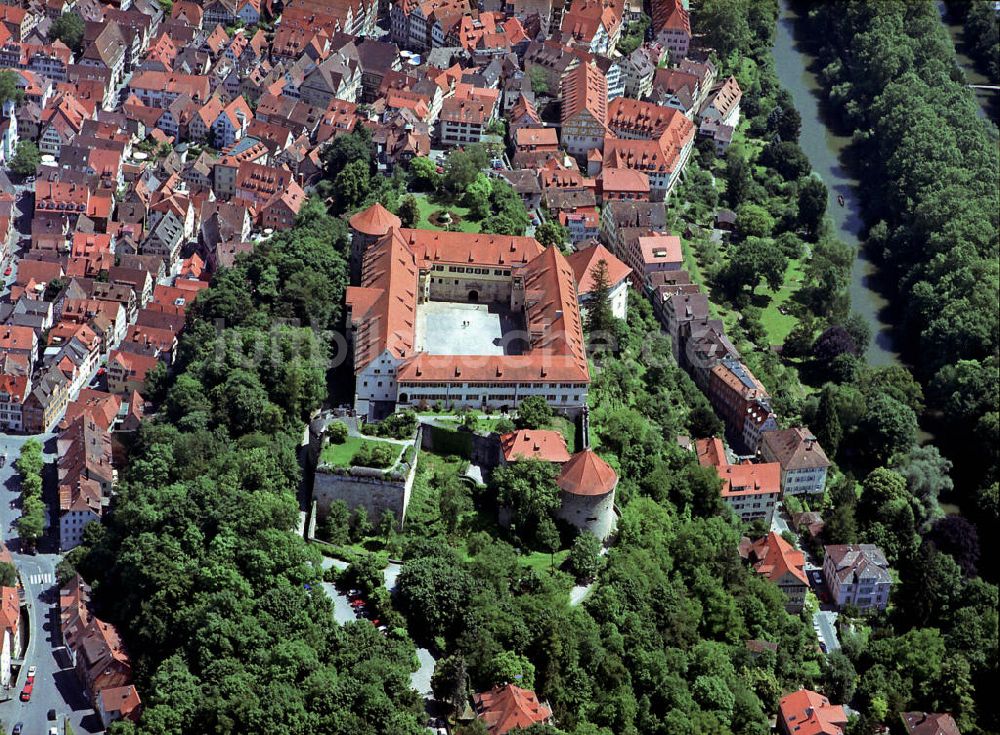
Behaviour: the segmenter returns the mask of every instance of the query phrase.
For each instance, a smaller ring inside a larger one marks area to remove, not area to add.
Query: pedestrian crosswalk
[[[51,584],[55,582],[53,573],[45,573],[43,574],[33,574],[28,576],[28,580],[30,584],[36,585]]]

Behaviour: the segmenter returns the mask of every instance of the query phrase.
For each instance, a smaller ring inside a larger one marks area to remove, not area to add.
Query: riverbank
[[[969,47],[965,38],[965,29],[962,23],[953,19],[948,12],[947,4],[943,0],[939,0],[938,7],[942,21],[955,47],[955,54],[957,66],[962,70],[967,84],[973,87],[973,91],[980,109],[981,116],[995,122],[1000,122],[1000,90],[982,88],[1000,84],[1000,80],[993,80],[981,71],[978,65],[969,53]]]
[[[787,0],[780,2],[780,11],[773,49],[776,72],[782,86],[790,93],[802,120],[799,143],[809,160],[813,169],[827,185],[828,193],[827,213],[833,224],[836,236],[858,251],[851,269],[850,289],[851,309],[861,315],[871,331],[872,339],[865,356],[867,363],[875,367],[900,364],[900,358],[888,313],[890,303],[880,290],[878,267],[863,249],[860,237],[863,228],[862,209],[858,194],[858,180],[850,171],[845,161],[851,141],[850,135],[837,133],[832,123],[832,116],[824,109],[815,58],[804,45],[804,32],[798,15]]]

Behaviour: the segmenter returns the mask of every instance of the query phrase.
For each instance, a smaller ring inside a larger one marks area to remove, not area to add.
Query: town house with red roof
[[[96,617],[91,610],[91,589],[78,574],[60,588],[60,626],[63,640],[72,663],[92,705],[103,713],[122,712],[122,707],[130,719],[137,719],[142,709],[136,692],[129,693],[128,701],[118,706],[112,700],[102,703],[100,699],[102,692],[115,690],[132,684],[132,672],[131,661],[116,627]],[[116,692],[115,699],[122,700],[121,692]]]
[[[775,506],[780,497],[780,466],[775,463],[752,463],[747,461],[737,464],[732,464],[721,440],[717,438],[696,439],[694,448],[700,466],[714,468],[722,482],[721,495],[724,502],[732,508],[742,521],[748,522],[759,518],[770,524]]]
[[[443,102],[439,116],[441,145],[450,146],[481,142],[489,126],[496,118],[498,110],[499,90],[475,87],[469,84],[461,83],[455,86],[454,93]]]
[[[651,27],[656,41],[669,49],[671,61],[676,63],[687,56],[692,38],[690,15],[682,0],[652,0],[652,22]]]
[[[14,41],[23,41],[40,20],[41,16],[35,12],[16,5],[1,4],[0,9],[0,22],[7,30]]]
[[[49,431],[64,410],[69,400],[69,382],[59,369],[49,369],[43,373],[39,379],[33,385],[30,393],[24,402],[22,414],[23,430],[27,433],[37,434]]]
[[[81,542],[84,529],[89,523],[100,520],[111,496],[112,489],[117,479],[117,474],[112,465],[112,445],[110,433],[87,415],[77,415],[57,437],[59,504],[60,549],[65,551],[74,548]]]
[[[561,88],[562,99],[561,116],[561,129],[562,143],[567,152],[579,158],[584,158],[592,149],[602,150],[608,133],[607,122],[608,100],[607,79],[595,63],[586,63],[578,66],[563,77]]]
[[[621,320],[626,318],[631,269],[602,245],[597,243],[575,251],[567,257],[567,262],[573,270],[577,285],[577,290],[581,313],[586,314],[588,302],[591,298],[597,285],[596,276],[603,262],[607,279],[608,297],[613,315]]]
[[[10,432],[21,432],[23,428],[23,405],[29,393],[31,385],[29,377],[25,375],[13,375],[0,373],[0,429]]]
[[[770,406],[770,394],[740,359],[725,357],[711,368],[708,384],[708,397],[716,411],[726,424],[728,436],[748,454],[755,454],[759,448],[763,432],[778,430],[777,420]]]
[[[535,692],[523,689],[512,684],[505,684],[486,692],[474,694],[476,716],[485,724],[488,735],[505,735],[513,730],[527,728],[536,724],[543,724],[551,722],[552,712],[549,706],[540,702]]]
[[[669,197],[690,157],[694,145],[695,131],[694,124],[679,111],[624,98],[617,98],[613,103],[612,114],[608,119],[610,133],[603,145],[603,157],[601,164],[603,168],[627,168],[643,172],[648,176],[652,200],[660,201]]]
[[[843,705],[832,705],[826,697],[812,690],[802,689],[785,696],[780,700],[777,719],[779,732],[783,735],[844,735],[844,729],[849,721]]]
[[[749,544],[741,554],[752,566],[755,572],[774,583],[786,596],[786,611],[795,614],[799,613],[804,607],[806,592],[809,586],[804,568],[805,560],[803,552],[794,547],[780,535],[772,531],[765,536]]]
[[[69,94],[62,94],[56,102],[45,108],[40,121],[41,135],[39,142],[39,151],[59,158],[62,147],[69,144],[82,129],[85,120],[92,117],[77,98]]]
[[[14,41],[9,41],[0,46],[0,67],[15,69],[26,69],[43,76],[55,82],[65,81],[67,77],[67,68],[72,60],[72,51],[60,41],[50,44],[19,43]]]
[[[2,639],[0,643],[0,686],[9,687],[11,683],[11,664],[13,659],[20,657],[22,648],[20,618],[20,602],[17,587],[2,586],[0,590],[0,635]]]
[[[573,0],[568,10],[563,16],[561,33],[563,41],[582,48],[591,53],[610,56],[618,44],[621,33],[624,10],[624,0]]]
[[[159,359],[154,355],[133,353],[122,350],[114,350],[109,354],[107,366],[107,375],[108,389],[112,392],[118,394],[137,392],[141,394],[145,392],[145,380],[148,372],[159,364]]]

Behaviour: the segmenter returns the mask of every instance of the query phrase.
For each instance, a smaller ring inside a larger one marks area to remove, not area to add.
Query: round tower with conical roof
[[[581,530],[589,531],[603,541],[614,531],[616,524],[614,509],[615,490],[619,479],[613,468],[590,448],[574,454],[562,467],[556,481],[560,491],[560,507],[555,515]]]
[[[372,206],[353,215],[348,221],[352,236],[352,245],[350,262],[352,283],[359,283],[361,276],[361,267],[365,251],[379,239],[393,230],[401,227],[401,219],[393,214],[377,201]]]

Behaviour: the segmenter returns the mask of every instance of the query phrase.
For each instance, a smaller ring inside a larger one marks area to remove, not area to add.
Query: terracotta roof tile
[[[567,450],[566,440],[560,432],[548,430],[521,430],[500,436],[501,450],[507,462],[526,459],[534,459],[556,463],[563,463],[569,461],[570,456]]]
[[[754,570],[759,574],[774,582],[778,582],[789,573],[803,584],[808,586],[808,579],[804,570],[805,559],[803,552],[795,548],[780,535],[772,531],[766,536],[754,542],[750,548],[751,557],[754,561]]]
[[[504,735],[516,728],[527,728],[533,724],[548,721],[552,715],[551,709],[540,702],[534,692],[510,684],[482,693],[477,693],[474,697],[478,716],[485,724],[490,735]]]
[[[565,492],[575,495],[593,496],[606,494],[615,489],[619,478],[613,469],[590,448],[573,455],[571,459],[565,464],[556,480],[556,484]]]
[[[614,286],[630,276],[632,269],[616,257],[603,245],[599,243],[575,252],[568,256],[567,260],[573,270],[577,283],[578,294],[588,294],[596,287],[593,275],[595,269],[601,261],[605,261],[606,265],[609,285]]]

